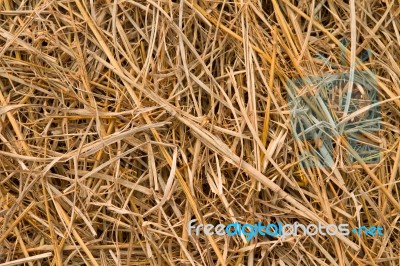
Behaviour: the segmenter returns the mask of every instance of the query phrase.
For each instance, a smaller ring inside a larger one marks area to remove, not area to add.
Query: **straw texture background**
[[[393,0],[323,0],[219,1],[191,0],[174,1],[94,0],[0,0],[0,265],[341,265],[400,265],[399,203],[400,125],[400,4]],[[380,156],[376,163],[348,160],[345,154],[357,155],[344,137],[335,138],[334,168],[301,168],[300,156],[302,149],[312,149],[294,139],[286,84],[291,79],[351,71],[374,71],[382,116],[381,130],[364,134],[363,141],[379,148]],[[378,225],[384,227],[384,236],[296,236],[285,238],[259,236],[247,242],[243,237],[188,235],[187,224],[193,218],[200,223],[295,223],[348,224],[353,227]],[[367,59],[359,60],[364,50],[371,51]]]

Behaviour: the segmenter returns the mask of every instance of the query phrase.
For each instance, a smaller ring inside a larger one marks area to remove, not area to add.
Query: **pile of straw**
[[[0,265],[360,265],[400,265],[399,203],[400,129],[400,6],[397,1],[353,0],[192,1],[114,0],[0,0]],[[202,224],[257,223],[348,224],[351,228],[378,226],[385,228],[383,236],[351,235],[345,236],[301,235],[286,237],[259,235],[248,241],[242,236],[196,235],[188,230],[188,222],[193,219]],[[362,122],[374,101],[364,102],[357,110],[351,103],[352,88],[364,97],[365,88],[353,78],[361,71],[374,77],[379,116],[374,118],[379,128],[356,133],[360,135],[357,145],[331,123]],[[329,93],[325,96],[318,92],[319,83],[298,85],[290,91],[295,79],[340,75],[353,72],[341,87],[344,94]],[[312,159],[326,143],[317,137],[312,140],[296,136],[320,128],[321,124],[330,125],[330,143],[323,156],[330,156],[332,165],[305,165],[304,153]],[[371,162],[358,154],[360,145],[370,145],[376,151]],[[311,123],[296,128],[296,120],[302,113]],[[301,105],[291,109],[294,98],[300,99]],[[334,97],[343,99],[340,107]]]

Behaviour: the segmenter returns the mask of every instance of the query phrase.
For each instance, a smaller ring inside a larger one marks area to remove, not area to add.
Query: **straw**
[[[96,1],[0,0],[0,265],[355,265],[400,265],[399,219],[400,127],[400,7],[397,1],[295,1],[283,0],[261,1],[156,1],[152,0]],[[348,224],[350,228],[383,226],[383,236],[339,235],[256,236],[249,240],[244,234],[232,236],[190,231],[188,225],[195,218],[195,224],[278,224]]]

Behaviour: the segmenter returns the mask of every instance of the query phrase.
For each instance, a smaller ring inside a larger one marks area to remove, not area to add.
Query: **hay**
[[[400,7],[397,1],[291,1],[287,0],[255,1],[95,1],[1,0],[0,6],[0,265],[365,265],[400,265],[399,221],[400,215],[399,175],[400,159],[400,44]],[[384,236],[355,235],[343,236],[258,236],[248,241],[245,236],[195,235],[187,230],[191,219],[203,224],[256,223],[348,224],[352,228],[363,226],[383,226]]]

